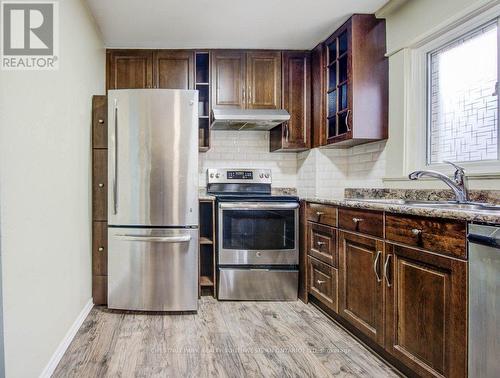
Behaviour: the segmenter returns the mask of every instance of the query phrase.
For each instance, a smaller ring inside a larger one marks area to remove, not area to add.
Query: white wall
[[[200,153],[199,166],[199,182],[201,187],[206,186],[206,170],[209,168],[268,168],[272,170],[273,182],[273,187],[282,187],[293,188],[297,187],[297,153],[269,153],[269,132],[263,131],[233,131],[217,130],[211,132],[211,149],[205,153]]]
[[[60,67],[58,71],[0,71],[0,148],[1,220],[6,370],[7,377],[35,377],[41,373],[68,330],[91,297],[90,192],[91,95],[104,93],[105,55],[101,39],[83,0],[65,0],[59,2],[60,24]]]

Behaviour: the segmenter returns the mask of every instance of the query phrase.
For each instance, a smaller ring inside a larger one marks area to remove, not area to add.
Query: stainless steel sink
[[[473,202],[469,202],[459,203],[455,201],[429,201],[415,200],[393,199],[358,199],[352,198],[345,200],[358,201],[372,203],[391,205],[391,204],[413,206],[418,207],[433,208],[440,209],[480,211],[500,211],[500,206],[485,203]]]
[[[460,210],[483,211],[500,211],[500,206],[491,205],[491,204],[471,202],[461,203],[456,202],[452,201],[406,201],[405,204],[410,206],[425,207],[431,208],[454,209]]]
[[[349,201],[365,202],[369,203],[388,204],[392,204],[403,205],[407,202],[403,199],[379,199],[351,198],[347,198],[344,200]]]

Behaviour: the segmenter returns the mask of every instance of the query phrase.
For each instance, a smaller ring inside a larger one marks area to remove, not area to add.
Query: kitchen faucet
[[[459,203],[463,203],[468,201],[467,183],[467,179],[465,175],[465,169],[453,163],[448,161],[443,162],[452,165],[455,169],[454,178],[452,179],[445,175],[439,172],[431,170],[421,170],[415,171],[409,174],[409,180],[417,180],[422,177],[432,177],[440,180],[450,187],[453,191],[456,197],[456,201]]]

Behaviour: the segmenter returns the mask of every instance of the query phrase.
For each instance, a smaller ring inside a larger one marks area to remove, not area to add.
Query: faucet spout
[[[465,177],[465,172],[463,168],[459,167],[454,164],[452,164],[456,169],[454,176],[454,180],[445,175],[439,172],[431,170],[420,170],[412,172],[408,176],[410,180],[417,180],[423,177],[428,177],[435,178],[445,183],[455,193],[456,201],[460,203],[468,201],[468,197],[467,188]]]

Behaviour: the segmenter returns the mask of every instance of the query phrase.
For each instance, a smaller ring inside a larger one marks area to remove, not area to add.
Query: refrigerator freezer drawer
[[[108,230],[108,307],[114,309],[149,311],[197,311],[198,301],[198,229],[156,229],[134,228],[110,228]]]
[[[298,270],[252,269],[219,268],[219,285],[218,300],[267,300],[271,301],[290,300],[297,300],[298,294]]]

